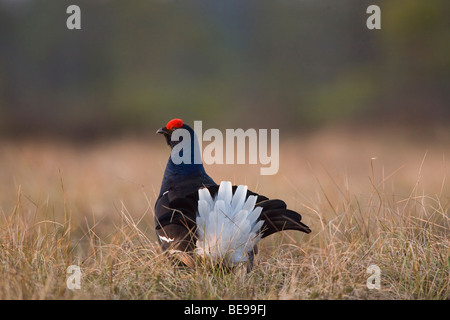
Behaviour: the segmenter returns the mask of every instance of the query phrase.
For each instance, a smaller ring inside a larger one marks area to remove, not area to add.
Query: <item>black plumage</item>
[[[157,131],[165,136],[167,144],[173,149],[181,141],[172,141],[172,133],[176,130],[182,128],[187,130],[191,136],[191,163],[185,163],[175,164],[170,156],[165,170],[160,191],[155,207],[155,220],[156,232],[164,251],[183,253],[180,260],[186,264],[190,264],[189,254],[196,250],[198,205],[199,198],[198,189],[207,188],[214,200],[220,188],[205,171],[202,163],[194,164],[194,154],[200,151],[195,142],[197,138],[193,130],[179,119],[174,119],[169,122],[166,127],[162,128]],[[257,221],[263,221],[260,231],[261,239],[274,233],[285,230],[297,230],[307,233],[311,232],[310,228],[301,222],[301,215],[288,209],[284,201],[277,199],[270,200],[266,197],[247,190],[246,198],[257,195],[256,206],[263,209]],[[257,251],[256,244],[252,251],[248,253],[250,266],[253,262],[253,256]],[[232,192],[234,195],[238,186],[232,186]]]

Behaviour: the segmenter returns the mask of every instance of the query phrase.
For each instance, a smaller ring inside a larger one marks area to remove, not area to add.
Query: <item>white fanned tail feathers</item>
[[[257,196],[251,195],[247,198],[247,186],[243,185],[238,186],[234,194],[232,192],[232,186],[231,182],[223,181],[220,185],[217,195],[213,200],[208,189],[204,188],[199,190],[198,213],[196,220],[197,224],[197,253],[202,256],[210,257],[214,261],[222,261],[229,266],[234,266],[241,262],[248,261],[248,255],[261,238],[260,230],[264,221],[257,221],[262,211],[262,207],[255,207]]]

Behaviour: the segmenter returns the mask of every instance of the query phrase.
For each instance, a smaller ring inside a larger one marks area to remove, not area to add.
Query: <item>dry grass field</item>
[[[388,132],[355,133],[337,129],[330,130],[291,139],[281,134],[280,169],[276,176],[260,176],[258,165],[224,165],[206,166],[206,170],[216,181],[230,180],[235,184],[247,184],[250,189],[270,197],[284,199],[289,207],[301,213],[304,221],[313,231],[308,235],[288,231],[263,239],[254,269],[249,273],[239,269],[229,273],[200,262],[195,270],[176,269],[160,251],[154,232],[153,209],[169,150],[160,137],[130,138],[80,145],[44,140],[0,141],[0,299],[450,299],[450,183],[447,178],[450,168],[450,132],[442,130],[426,137],[405,132]],[[81,290],[69,290],[66,285],[68,265],[79,265],[82,271]],[[381,269],[381,288],[369,290],[366,285],[368,267],[375,264]]]

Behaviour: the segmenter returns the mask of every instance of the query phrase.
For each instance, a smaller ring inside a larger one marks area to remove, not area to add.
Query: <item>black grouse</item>
[[[297,230],[307,233],[311,232],[310,228],[301,222],[301,215],[287,208],[286,204],[281,200],[270,200],[266,197],[255,193],[247,189],[244,185],[232,186],[230,182],[222,182],[218,186],[206,172],[202,163],[194,163],[200,153],[197,137],[191,127],[183,123],[182,119],[173,119],[164,127],[159,129],[157,133],[163,134],[172,151],[165,170],[159,195],[155,207],[155,220],[156,232],[163,250],[177,255],[178,260],[189,266],[193,266],[192,253],[211,258],[215,262],[222,262],[227,266],[232,267],[242,262],[247,262],[250,269],[253,265],[254,256],[257,252],[257,244],[259,240],[279,231],[288,230]],[[179,131],[174,138],[172,133],[184,128],[190,137],[190,150],[184,150],[176,147],[183,139]],[[190,152],[191,161],[173,161],[173,151],[179,152],[181,157],[184,152]]]

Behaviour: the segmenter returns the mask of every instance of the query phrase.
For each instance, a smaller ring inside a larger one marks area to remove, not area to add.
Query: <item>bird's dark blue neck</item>
[[[214,184],[214,181],[207,175],[205,170],[202,164],[176,164],[169,158],[164,174],[159,196],[162,196],[166,191],[178,189],[181,186],[185,187],[186,184],[192,184],[192,192],[199,188],[204,184]]]
[[[189,132],[188,138],[190,138],[189,144],[187,141],[183,142],[183,138],[176,143],[171,144],[171,153],[166,166],[160,192],[160,195],[167,191],[177,187],[189,181],[192,182],[194,189],[201,186],[202,183],[214,183],[210,177],[206,173],[201,160],[201,153],[196,134],[194,132],[189,126],[185,125],[182,127]]]
[[[202,163],[197,164],[192,161],[191,161],[190,165],[189,163],[185,163],[175,164],[170,156],[166,166],[165,172],[165,176],[169,174],[189,175],[198,174],[204,174],[205,170]]]

